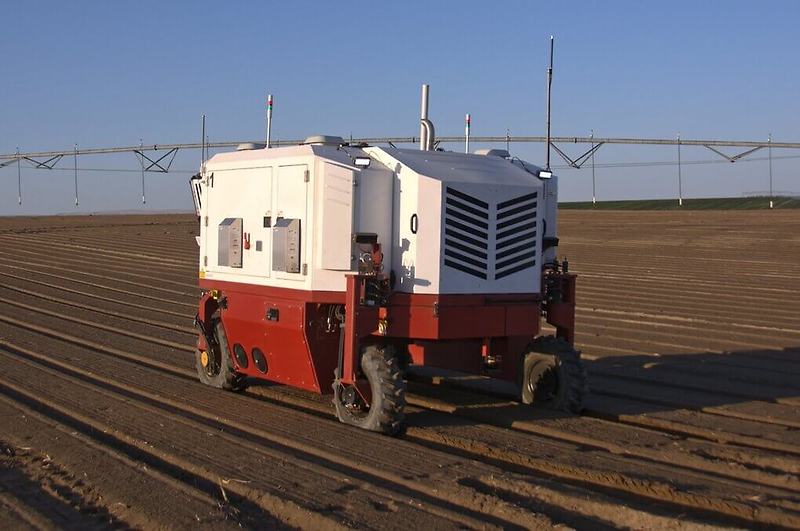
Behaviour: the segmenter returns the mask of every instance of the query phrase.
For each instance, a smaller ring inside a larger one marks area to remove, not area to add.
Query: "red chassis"
[[[412,363],[490,375],[517,383],[525,346],[540,333],[540,317],[544,312],[547,322],[556,327],[557,335],[572,344],[574,339],[575,288],[576,275],[550,271],[543,279],[546,294],[476,295],[422,295],[392,293],[385,306],[366,305],[365,286],[371,276],[348,274],[346,292],[314,292],[201,279],[200,287],[205,291],[199,303],[198,323],[205,328],[217,314],[222,322],[235,372],[320,393],[331,393],[336,368],[342,364],[341,383],[356,385],[364,395],[368,392],[359,381],[359,357],[362,346],[371,343],[394,344],[399,352],[408,352]],[[212,330],[202,330],[197,346],[201,351],[207,348],[205,336]],[[254,363],[254,354],[263,353],[266,364]]]

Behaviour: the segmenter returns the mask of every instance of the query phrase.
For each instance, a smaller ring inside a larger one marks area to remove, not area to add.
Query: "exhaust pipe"
[[[420,150],[428,150],[428,126],[426,126],[426,122],[429,124],[432,130],[432,126],[428,120],[429,84],[423,84],[422,87],[421,101],[420,130]]]
[[[430,151],[434,150],[435,136],[435,129],[432,122],[427,119],[421,119],[421,126],[425,131],[425,144],[423,150]]]

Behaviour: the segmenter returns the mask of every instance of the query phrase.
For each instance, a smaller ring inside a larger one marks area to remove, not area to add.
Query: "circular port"
[[[252,351],[252,357],[255,365],[258,370],[262,373],[266,373],[268,369],[267,362],[264,353],[258,348],[254,348]]]
[[[238,364],[242,368],[247,368],[249,363],[246,351],[241,344],[234,344],[234,355]]]

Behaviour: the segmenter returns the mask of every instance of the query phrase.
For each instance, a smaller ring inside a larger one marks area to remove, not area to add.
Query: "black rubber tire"
[[[520,399],[523,403],[552,410],[580,413],[583,408],[583,401],[588,392],[588,382],[586,370],[580,358],[580,353],[564,340],[553,336],[542,336],[530,343],[522,360],[520,389],[521,393]]]
[[[212,326],[218,345],[218,352],[209,352],[210,355],[218,356],[219,370],[214,374],[210,374],[202,364],[200,351],[196,349],[196,367],[200,381],[205,384],[213,387],[235,392],[243,392],[247,387],[246,377],[234,371],[230,355],[227,339],[221,319],[216,318],[212,320]]]
[[[363,349],[361,359],[361,370],[369,382],[372,394],[372,402],[366,411],[352,409],[346,406],[342,400],[343,386],[334,382],[334,403],[337,416],[341,422],[367,430],[394,436],[404,432],[404,412],[406,387],[400,361],[391,345],[383,346],[369,345]]]

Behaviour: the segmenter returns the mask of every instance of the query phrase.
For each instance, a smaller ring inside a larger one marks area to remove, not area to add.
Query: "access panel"
[[[242,218],[226,218],[218,225],[218,265],[237,268],[242,268]]]

